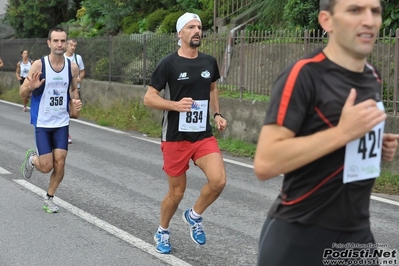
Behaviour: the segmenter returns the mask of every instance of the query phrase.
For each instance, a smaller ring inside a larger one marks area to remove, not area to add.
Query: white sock
[[[190,218],[194,220],[197,220],[201,218],[201,214],[196,213],[192,207],[189,212]]]
[[[167,231],[169,231],[169,228],[164,228],[160,226],[158,228],[158,232]]]
[[[29,159],[29,163],[33,166],[34,166],[33,160],[33,156],[32,155]]]

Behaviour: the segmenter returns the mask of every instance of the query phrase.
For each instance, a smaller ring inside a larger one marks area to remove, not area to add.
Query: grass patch
[[[11,89],[11,90],[3,88],[0,87],[0,99],[15,103],[22,104],[23,104],[23,102],[22,98],[19,94],[19,87],[17,88]],[[30,105],[30,100],[29,103]]]
[[[399,195],[399,175],[395,175],[390,172],[386,171],[382,171],[380,176],[376,180],[373,188],[373,192],[394,195]]]
[[[81,117],[93,121],[99,125],[107,127],[112,127],[123,130],[129,130],[144,133],[151,137],[160,137],[161,131],[161,127],[160,122],[154,119],[149,109],[143,104],[141,100],[136,99],[134,100],[122,100],[114,102],[108,109],[98,105],[85,104],[81,112]],[[222,134],[214,128],[214,134],[218,140],[220,149],[234,156],[243,157],[253,159],[256,151],[256,144],[245,142],[237,139],[229,138],[221,138]],[[399,195],[399,175],[395,175],[387,171],[383,171],[380,177],[376,179],[375,184],[373,188],[373,192],[378,193],[392,194]],[[19,95],[19,87],[11,90],[0,87],[0,99],[16,103],[22,104],[22,99]],[[248,100],[263,100],[268,101],[268,97],[259,95],[255,97],[251,94],[243,94]],[[228,91],[221,91],[222,97],[239,98],[239,93]]]
[[[254,144],[231,138],[221,138],[217,136],[219,134],[215,133],[216,138],[218,139],[219,147],[222,151],[225,151],[229,153],[234,156],[250,158],[253,159],[255,154],[256,149],[256,145]]]
[[[269,102],[270,100],[270,96],[254,94],[253,93],[243,92],[242,94],[238,91],[234,91],[222,89],[218,91],[219,93],[219,97],[227,98],[240,99],[249,100],[253,100],[265,102]]]
[[[134,100],[123,100],[115,102],[108,108],[103,108],[98,105],[84,105],[81,112],[81,117],[95,121],[99,125],[108,127],[112,127],[120,129],[140,132],[146,134],[151,137],[160,137],[161,131],[161,126],[159,122],[155,122],[149,110],[142,104],[140,100],[136,99]]]

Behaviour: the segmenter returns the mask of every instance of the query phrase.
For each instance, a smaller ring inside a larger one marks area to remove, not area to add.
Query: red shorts
[[[186,141],[170,142],[171,141],[161,143],[161,149],[163,154],[164,164],[163,169],[167,175],[174,177],[180,176],[186,172],[189,168],[189,162],[191,158],[194,162],[198,159],[206,155],[213,153],[221,153],[216,139],[214,136],[199,141],[193,142]]]

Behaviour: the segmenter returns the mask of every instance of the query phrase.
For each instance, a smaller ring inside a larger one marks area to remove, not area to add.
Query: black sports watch
[[[216,116],[220,116],[220,117],[224,118],[221,114],[216,112],[214,115],[214,120]]]

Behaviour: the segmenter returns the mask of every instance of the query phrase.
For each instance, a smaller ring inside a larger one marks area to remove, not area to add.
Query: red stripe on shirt
[[[293,205],[304,200],[304,199],[308,197],[316,191],[328,181],[334,177],[343,170],[343,166],[340,167],[330,175],[328,176],[323,180],[316,186],[312,189],[303,195],[296,199],[290,201],[286,201],[283,196],[282,206],[283,205]]]
[[[311,58],[299,60],[293,67],[288,77],[284,87],[282,97],[279,108],[277,118],[277,124],[282,126],[283,124],[284,119],[286,115],[288,107],[292,94],[293,88],[294,90],[295,83],[298,77],[299,73],[303,66],[309,63],[315,62],[319,62],[325,59],[325,56],[322,52]]]
[[[322,120],[331,128],[335,126],[322,114],[322,113],[319,108],[315,108],[316,113],[317,113]]]

